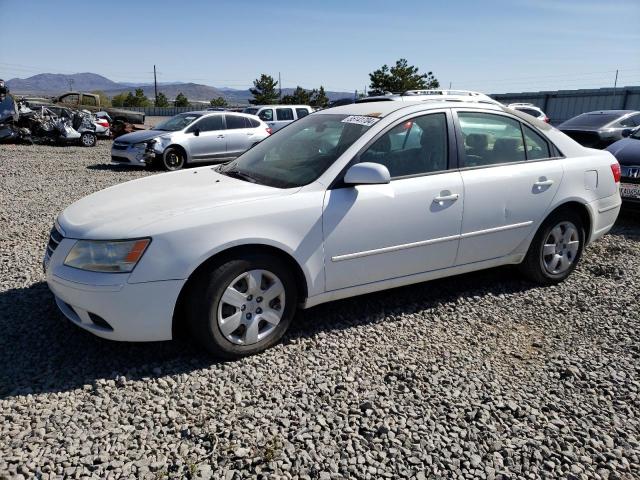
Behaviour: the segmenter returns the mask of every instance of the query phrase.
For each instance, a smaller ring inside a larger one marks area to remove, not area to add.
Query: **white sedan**
[[[277,343],[290,325],[296,311],[333,300],[506,264],[517,264],[528,278],[545,286],[562,281],[575,269],[585,246],[601,237],[612,227],[620,209],[619,166],[611,153],[585,148],[551,126],[513,110],[489,104],[382,102],[349,105],[321,111],[288,125],[230,163],[157,175],[121,184],[93,194],[67,207],[56,220],[44,259],[47,282],[62,313],[79,326],[109,340],[152,341],[172,339],[183,327],[214,355],[230,358],[256,353]]]

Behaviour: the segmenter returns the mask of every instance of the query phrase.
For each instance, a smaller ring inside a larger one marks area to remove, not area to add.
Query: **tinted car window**
[[[85,95],[83,95],[82,99],[83,105],[92,106],[97,106],[96,99],[96,98],[91,96]]]
[[[63,103],[73,105],[77,105],[79,101],[79,94],[71,94],[63,97],[61,100]]]
[[[537,159],[550,158],[551,156],[548,142],[539,134],[529,127],[525,125],[523,125],[524,136],[526,149],[526,156],[528,160]]]
[[[619,122],[620,126],[625,127],[634,127],[640,125],[640,115],[633,115],[623,119]]]
[[[249,128],[250,124],[247,122],[247,118],[242,116],[234,115],[226,115],[226,127],[229,131],[229,129],[238,129]]]
[[[303,108],[296,108],[296,113],[298,118],[302,118],[308,115],[309,115],[309,111],[307,109]]]
[[[517,110],[537,118],[540,115],[538,111],[532,109],[522,108],[518,108]]]
[[[249,123],[251,128],[256,128],[260,126],[260,124],[258,120],[251,118],[247,118],[247,120]]]
[[[559,126],[562,128],[584,127],[595,128],[599,128],[619,118],[619,114],[604,113],[602,114],[584,113],[566,121]]]
[[[360,162],[374,162],[385,166],[389,171],[392,178],[421,174],[447,169],[447,125],[445,113],[437,113],[415,118],[397,125],[385,133],[368,148],[360,157]]]
[[[265,109],[259,112],[258,116],[259,118],[264,121],[273,121],[273,109]]]
[[[212,115],[204,118],[195,124],[192,128],[199,128],[201,132],[221,130],[223,129],[222,115]]]
[[[276,110],[277,120],[280,121],[285,121],[294,120],[293,111],[293,109],[289,108],[277,108]]]
[[[518,162],[526,160],[525,151],[520,123],[510,118],[499,115],[481,113],[459,112],[458,115],[463,136],[465,149],[464,162],[465,166],[482,166],[513,162]]]

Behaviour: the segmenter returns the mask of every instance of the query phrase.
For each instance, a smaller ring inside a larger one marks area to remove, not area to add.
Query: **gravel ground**
[[[640,478],[640,278],[640,219],[632,213],[621,219],[611,233],[588,249],[579,268],[564,284],[549,288],[532,288],[507,267],[333,303],[301,313],[283,343],[263,354],[231,363],[216,363],[185,342],[126,344],[103,341],[75,327],[58,313],[44,282],[40,263],[49,229],[56,213],[76,198],[116,183],[150,173],[107,166],[109,141],[93,149],[22,146],[0,146],[0,332],[0,478],[306,478],[516,478],[621,479]]]

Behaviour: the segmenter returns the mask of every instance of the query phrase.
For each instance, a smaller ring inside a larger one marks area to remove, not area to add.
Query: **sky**
[[[343,91],[363,90],[369,83],[369,72],[404,57],[423,72],[432,71],[443,88],[469,89],[490,93],[609,87],[614,85],[615,71],[619,69],[618,86],[640,85],[640,0],[469,0],[447,1],[406,0],[399,2],[375,0],[272,1],[131,1],[111,0],[107,2],[24,0],[0,0],[0,15],[4,19],[0,33],[0,78],[26,77],[39,73],[97,72],[115,81],[152,82],[154,63],[157,67],[159,82],[179,81],[201,83],[218,87],[247,88],[263,72],[282,79],[282,87],[318,88]]]

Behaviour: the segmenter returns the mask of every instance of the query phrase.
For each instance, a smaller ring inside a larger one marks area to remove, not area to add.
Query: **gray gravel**
[[[284,343],[261,355],[230,363],[215,363],[187,343],[120,344],[98,339],[72,325],[57,312],[43,279],[40,262],[52,218],[68,203],[98,189],[150,173],[106,166],[109,141],[93,149],[0,145],[0,478],[277,478],[322,479],[347,478],[516,478],[621,479],[640,478],[640,278],[640,219],[632,213],[622,219],[609,236],[589,248],[579,268],[565,284],[550,288],[533,288],[507,268],[458,277],[320,306],[299,315]]]

